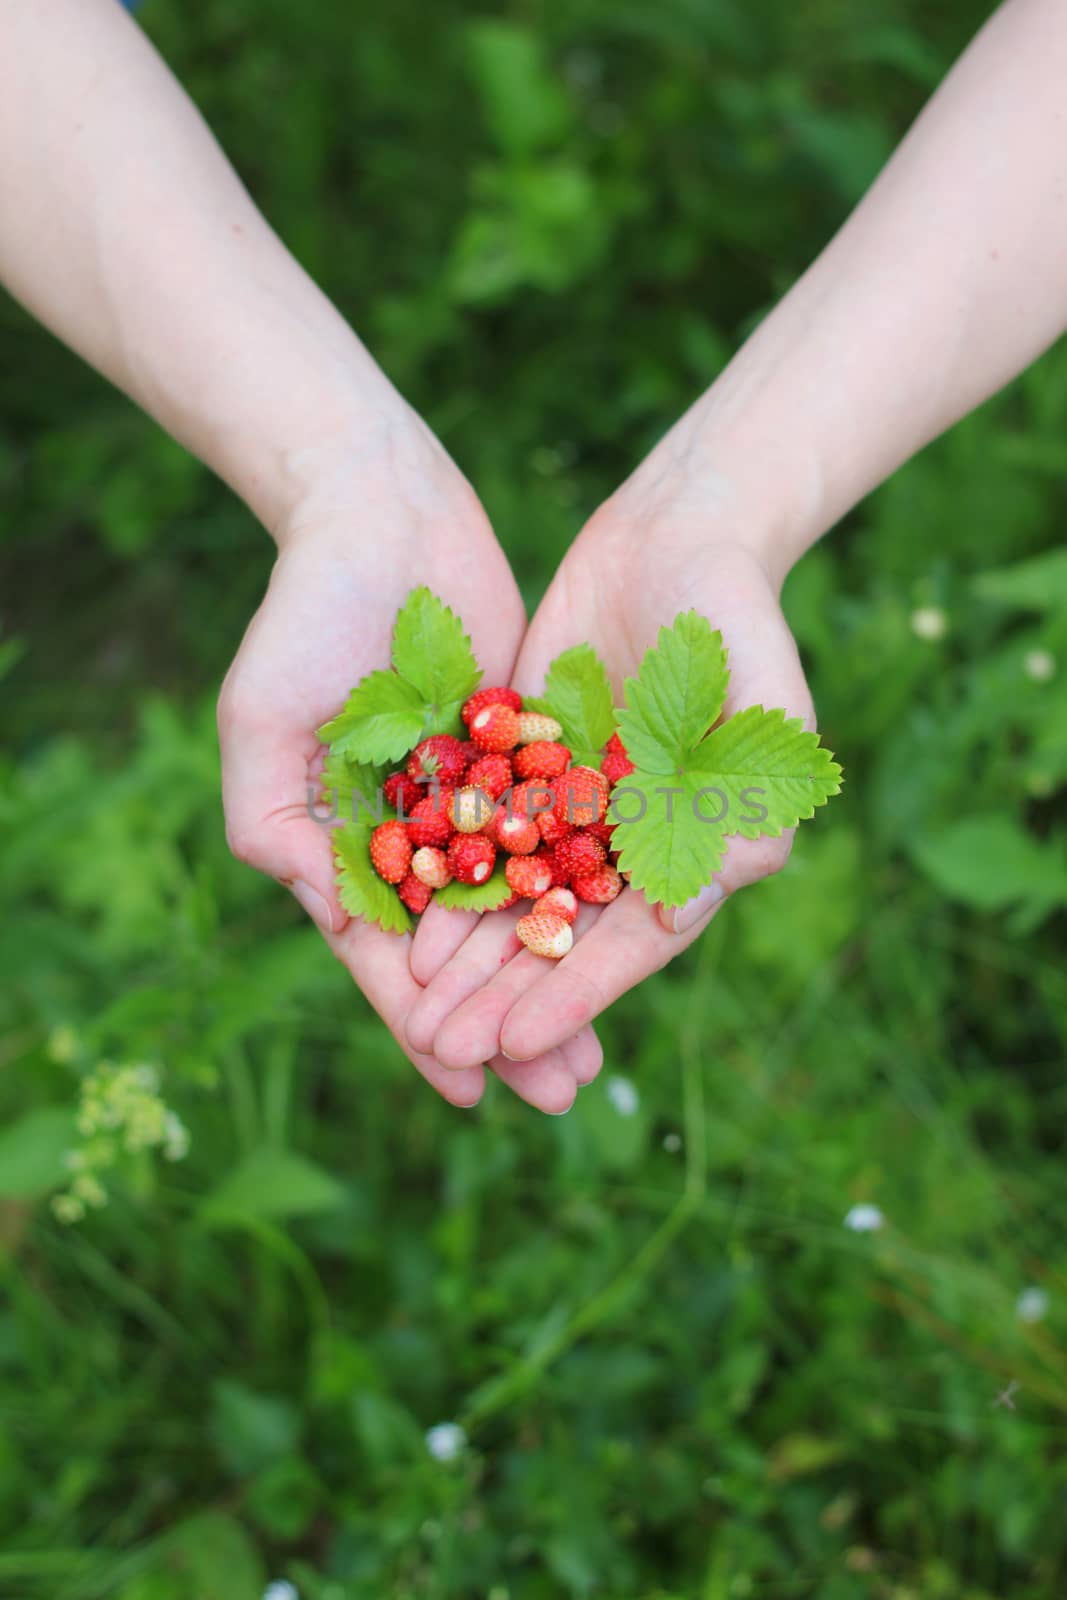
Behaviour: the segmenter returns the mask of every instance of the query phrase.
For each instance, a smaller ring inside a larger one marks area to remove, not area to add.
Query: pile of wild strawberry
[[[533,953],[559,959],[571,948],[579,901],[605,905],[616,898],[623,886],[611,845],[613,825],[606,820],[611,787],[634,769],[616,733],[609,742],[599,770],[571,763],[571,751],[561,742],[562,726],[552,717],[523,710],[521,695],[509,688],[480,688],[461,708],[469,740],[438,733],[419,742],[404,767],[384,781],[385,798],[399,815],[375,827],[370,840],[370,858],[379,877],[396,886],[401,900],[413,914],[422,914],[436,891],[454,880],[467,885],[485,884],[496,867],[499,853],[506,855],[505,877],[512,894],[497,909],[531,899],[533,908],[516,922],[517,936]]]

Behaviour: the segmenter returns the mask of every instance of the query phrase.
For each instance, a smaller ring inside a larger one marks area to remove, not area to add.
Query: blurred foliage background
[[[0,492],[3,707],[0,965],[0,1595],[16,1600],[259,1600],[368,1600],[1016,1599],[1061,1595],[1067,1548],[1064,1103],[1067,714],[1067,351],[1061,349],[900,473],[799,567],[786,593],[829,743],[846,763],[846,795],[803,831],[787,874],[738,899],[689,957],[624,999],[605,1021],[606,1071],[557,1123],[492,1090],[475,1114],[450,1111],[419,1082],[286,896],[226,857],[218,792],[213,696],[269,572],[270,545],[240,505],[129,406],[7,303],[0,307]],[[964,0],[793,0],[555,0],[506,6],[148,0],[139,17],[198,101],[267,215],[433,425],[482,494],[532,605],[581,521],[700,389],[839,224],[986,10]]]

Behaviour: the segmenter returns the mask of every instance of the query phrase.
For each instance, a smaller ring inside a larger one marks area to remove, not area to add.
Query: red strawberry
[[[414,850],[426,846],[445,847],[454,833],[450,814],[451,808],[452,791],[443,789],[435,794],[424,794],[414,808],[408,823],[408,835]]]
[[[420,915],[425,911],[432,897],[433,889],[413,874],[408,874],[400,884],[398,890],[399,897],[404,904],[413,914]]]
[[[545,863],[551,874],[551,880],[550,887],[566,887],[568,883],[568,877],[566,873],[561,871],[556,859],[555,849],[550,849],[543,846],[537,854],[537,858]]]
[[[565,821],[557,818],[555,810],[539,813],[537,819],[538,827],[545,845],[551,848],[573,831],[573,826]],[[553,806],[555,806],[555,794],[553,790]]]
[[[465,785],[450,796],[448,811],[452,824],[459,833],[474,834],[488,825],[495,813],[495,803],[483,788]]]
[[[552,887],[552,867],[542,856],[511,856],[506,864],[505,873],[508,884],[516,894],[523,898],[537,898]]]
[[[524,711],[519,713],[519,743],[524,746],[536,742],[557,742],[562,736],[562,725],[553,717],[533,712]]]
[[[484,707],[471,718],[469,725],[472,740],[484,750],[492,752],[507,752],[514,748],[518,740],[519,725],[518,714],[508,705],[492,704]]]
[[[605,813],[609,793],[606,778],[587,767],[578,766],[569,769],[554,781],[555,802],[553,813],[557,823],[580,826],[601,821]]]
[[[508,899],[504,901],[494,909],[501,910],[509,909],[520,902],[523,897],[518,894],[513,892]]]
[[[588,836],[597,840],[604,846],[606,851],[610,851],[612,847],[614,829],[616,825],[607,821],[603,821],[587,825],[582,831]]]
[[[469,727],[472,719],[483,709],[492,705],[505,705],[517,713],[522,710],[522,699],[518,692],[511,688],[499,687],[485,687],[479,689],[464,703],[461,713],[464,722]]]
[[[607,904],[614,900],[622,889],[622,880],[618,871],[612,866],[605,864],[598,867],[594,873],[572,877],[571,887],[579,900],[596,904]]]
[[[578,904],[574,893],[566,887],[553,887],[537,899],[533,907],[533,914],[547,913],[560,917],[565,921],[572,924],[577,916]]]
[[[374,829],[371,835],[369,848],[372,865],[379,876],[389,883],[400,884],[408,874],[412,856],[412,849],[405,822],[398,819],[389,819]]]
[[[515,776],[521,779],[535,779],[552,780],[565,771],[571,761],[571,752],[567,747],[559,743],[548,741],[537,741],[518,748],[511,760]]]
[[[464,786],[476,786],[485,790],[496,802],[512,784],[512,766],[506,755],[501,753],[481,754],[472,762],[464,776]]]
[[[610,754],[625,755],[627,754],[625,747],[617,730],[615,730],[610,737],[605,747],[606,753]]]
[[[415,851],[411,864],[411,873],[422,883],[433,889],[446,886],[452,879],[444,849],[425,846]]]
[[[450,735],[433,735],[419,742],[408,759],[407,772],[411,778],[425,780],[436,775],[442,786],[454,786],[462,777],[468,762],[463,743]]]
[[[459,882],[472,885],[483,883],[491,874],[496,861],[496,847],[484,834],[460,834],[453,838],[448,850],[447,863],[452,874]]]
[[[529,855],[540,845],[540,834],[535,822],[526,818],[518,811],[503,803],[498,808],[486,832],[499,846],[512,855]]]
[[[536,823],[539,817],[550,814],[555,801],[554,793],[550,784],[539,780],[519,782],[513,786],[510,798],[510,807],[513,815]],[[505,795],[505,803],[509,798]]]
[[[561,874],[569,881],[595,872],[606,860],[606,850],[600,842],[585,832],[576,831],[561,840],[554,850],[554,860],[557,874]]]
[[[556,915],[532,912],[519,919],[515,926],[515,931],[520,940],[533,954],[555,959],[562,958],[573,946],[573,932],[569,923]]]
[[[600,766],[600,771],[612,787],[636,770],[634,764],[629,758],[617,735],[612,735],[612,741],[618,744],[618,749],[612,749],[610,742]]]
[[[403,817],[409,818],[415,806],[425,795],[425,787],[412,778],[405,770],[391,774],[385,781],[383,787],[383,792],[386,802]]]
[[[465,764],[465,771],[476,760],[480,757],[483,753],[477,745],[471,740],[460,741],[460,748],[463,753]]]

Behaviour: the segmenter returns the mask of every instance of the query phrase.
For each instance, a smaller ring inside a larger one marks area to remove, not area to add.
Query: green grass
[[[287,898],[226,856],[212,721],[215,689],[269,571],[269,543],[225,492],[15,310],[0,309],[0,479],[5,739],[0,797],[0,1111],[0,1597],[19,1600],[257,1600],[269,1578],[288,1577],[304,1600],[993,1600],[1054,1600],[1067,1556],[1067,1268],[1062,1240],[1067,982],[1063,961],[1067,586],[1062,567],[1014,570],[1063,538],[1067,355],[1062,349],[895,478],[796,571],[785,597],[846,791],[802,832],[788,872],[731,905],[697,949],[616,1005],[604,1023],[607,1068],[565,1119],[540,1119],[501,1090],[461,1115],[425,1090]],[[367,338],[479,487],[532,602],[581,521],[703,384],[838,223],[974,24],[972,7],[881,0],[862,14],[833,1],[638,5],[597,0],[480,13],[405,3],[357,18],[342,4],[147,1],[142,20],[189,83],[272,221]],[[81,1081],[102,1062],[160,1064],[163,1095],[190,1130],[188,1159],[130,1158],[108,1175],[109,1204],[68,1227],[51,1214]],[[425,1430],[454,1420],[470,1439],[453,1462],[432,1459]],[[842,1219],[861,1201],[885,1213],[880,1232],[852,1233]],[[1016,1311],[1027,1285],[1046,1291],[1048,1315],[1029,1324]],[[913,611],[943,610],[945,637],[918,638]],[[1026,672],[1035,649],[1059,663],[1047,682]],[[616,1078],[637,1089],[637,1109],[623,1115]]]

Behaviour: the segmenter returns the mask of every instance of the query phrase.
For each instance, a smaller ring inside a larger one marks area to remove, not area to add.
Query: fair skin
[[[727,711],[758,702],[813,720],[811,698],[777,599],[784,576],[808,546],[898,465],[1032,361],[1067,324],[1067,147],[1061,85],[1067,76],[1067,14],[1059,0],[1007,0],[953,71],[852,218],[715,383],[587,525],[570,550],[529,627],[506,561],[469,484],[260,217],[189,101],[115,0],[6,0],[0,13],[0,279],[40,318],[231,484],[273,535],[280,551],[267,594],[228,674],[218,706],[227,833],[237,855],[290,887],[419,1070],[454,1105],[476,1104],[489,1069],[540,1110],[563,1112],[602,1060],[590,1023],[602,1008],[689,945],[734,891],[785,864],[789,840],[732,841],[722,872],[690,908],[659,910],[631,891],[607,908],[583,908],[574,950],[555,968],[517,948],[512,911],[479,918],[431,907],[412,940],[348,920],[335,895],[326,831],[307,817],[304,798],[322,754],[313,733],[362,674],[385,661],[393,616],[409,588],[425,582],[462,613],[488,681],[540,689],[548,660],[576,640],[589,639],[607,662],[617,693],[664,621],[693,605],[724,631],[733,673]]]

